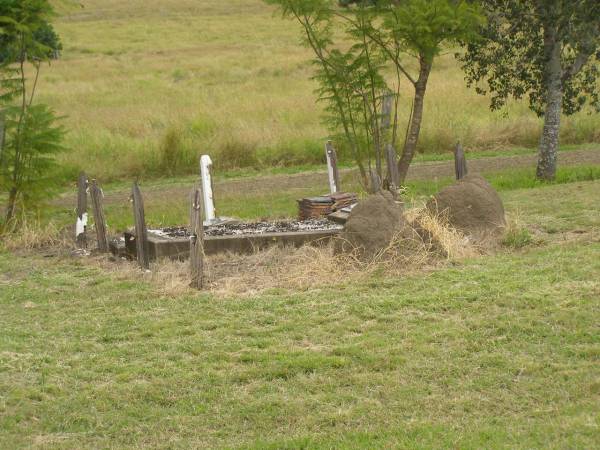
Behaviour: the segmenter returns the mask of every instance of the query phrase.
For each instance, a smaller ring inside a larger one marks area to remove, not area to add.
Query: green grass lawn
[[[509,214],[519,213],[527,226],[546,233],[542,241],[517,252],[505,251],[397,279],[379,275],[361,285],[337,279],[335,287],[316,286],[305,292],[274,291],[243,298],[227,298],[191,293],[170,297],[160,294],[156,286],[107,273],[82,261],[67,258],[0,254],[0,448],[398,448],[592,448],[600,441],[600,243],[597,232],[600,226],[599,181],[509,190],[502,193]],[[578,240],[566,240],[569,232],[583,233]]]

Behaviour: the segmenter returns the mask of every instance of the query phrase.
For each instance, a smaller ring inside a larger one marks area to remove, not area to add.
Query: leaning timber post
[[[200,165],[203,197],[206,222],[210,223],[215,221],[215,211],[212,181],[211,173],[212,161],[209,155],[202,155],[200,159]]]
[[[394,96],[393,92],[387,92],[384,96],[382,104],[382,113],[381,128],[383,132],[387,132],[391,126],[391,115],[393,106]]]
[[[191,227],[190,240],[190,259],[191,281],[191,286],[199,290],[203,289],[204,283],[204,237],[203,214],[203,194],[200,188],[196,187],[193,191],[191,197],[191,204],[190,223]]]
[[[398,194],[399,182],[399,174],[397,165],[396,161],[397,161],[396,153],[395,149],[392,144],[388,143],[386,146],[386,159],[388,171],[389,189],[396,199]]]
[[[337,154],[335,149],[333,146],[332,141],[327,141],[326,146],[326,154],[327,160],[330,189],[331,195],[341,191],[341,187],[340,176],[337,161]]]
[[[378,160],[377,168],[380,177],[384,177],[381,160],[385,158],[387,164],[387,150],[388,152],[387,144],[389,141],[389,131],[391,127],[392,119],[391,117],[394,99],[394,94],[388,90],[383,96],[381,108],[382,108],[381,112],[380,129],[378,130],[380,143],[379,145],[381,154],[377,156]],[[392,181],[388,179],[385,184],[389,185]]]
[[[109,251],[106,221],[103,206],[103,190],[98,186],[97,182],[94,178],[90,185],[90,194],[97,237],[98,247],[99,251],[105,253]]]
[[[87,197],[88,181],[85,172],[80,172],[78,179],[78,187],[77,208],[76,212],[77,216],[75,232],[76,243],[79,248],[87,248],[87,235],[86,235],[88,219],[87,206]]]
[[[393,194],[394,198],[397,198],[399,185],[399,174],[397,166],[397,158],[396,151],[393,144],[388,139],[390,138],[389,131],[392,126],[392,112],[395,96],[390,90],[384,94],[382,105],[381,134],[388,141],[385,145],[384,150],[384,154],[386,161],[387,170],[386,179],[384,183],[385,187]]]
[[[134,182],[132,189],[133,208],[135,224],[135,235],[137,255],[137,259],[142,269],[148,270],[150,268],[148,247],[147,228],[146,226],[143,199],[137,182]]]
[[[455,167],[455,171],[456,179],[459,180],[465,177],[468,172],[467,167],[466,158],[463,147],[460,143],[457,143],[454,151]]]
[[[380,192],[382,188],[382,184],[381,179],[376,169],[371,168],[370,170],[371,184],[371,193],[374,194]]]

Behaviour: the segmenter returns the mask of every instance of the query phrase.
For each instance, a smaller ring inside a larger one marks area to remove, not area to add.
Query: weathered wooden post
[[[98,245],[98,249],[104,253],[109,252],[106,221],[103,206],[103,194],[102,189],[98,186],[97,181],[93,179],[90,186],[90,196],[91,198]]]
[[[333,146],[332,141],[327,141],[326,146],[326,153],[328,168],[328,172],[330,188],[330,193],[334,194],[341,191],[341,185],[339,171],[337,163],[337,154],[335,149]]]
[[[388,143],[386,146],[386,156],[388,172],[389,190],[393,194],[395,198],[398,194],[399,182],[399,175],[397,163],[396,153],[395,149],[392,144]]]
[[[468,172],[467,168],[466,157],[463,148],[459,141],[456,146],[454,150],[455,168],[456,179],[459,180],[465,177]]]
[[[395,129],[392,138],[392,143],[387,141],[384,150],[387,168],[387,178],[384,184],[396,198],[398,194],[399,182],[399,174],[397,164],[397,155],[393,143],[395,140]],[[382,106],[382,122],[381,120],[382,135],[387,135],[392,125],[392,113],[395,96],[393,92],[389,91],[384,95]]]
[[[199,187],[195,187],[191,196],[191,207],[190,222],[191,226],[190,241],[190,259],[191,281],[191,286],[199,290],[203,288],[204,284],[204,237],[203,214],[203,194]]]
[[[380,192],[382,188],[382,184],[381,179],[379,175],[375,169],[371,168],[370,170],[371,186],[371,193],[374,194]]]
[[[212,161],[209,155],[202,155],[200,159],[200,164],[203,196],[206,222],[210,223],[215,221],[215,212],[214,201],[210,168],[212,167]]]
[[[137,182],[134,182],[132,189],[133,208],[135,223],[135,234],[137,257],[138,262],[142,268],[147,270],[150,268],[147,235],[147,229],[145,221],[145,215],[142,195]]]
[[[382,114],[381,127],[383,131],[387,131],[391,125],[391,115],[393,106],[394,96],[393,92],[388,92],[383,96],[382,109]]]
[[[76,243],[79,248],[87,248],[87,233],[86,235],[88,221],[87,204],[87,195],[88,181],[85,172],[80,172],[78,179],[78,187],[77,208],[76,212],[77,218],[75,231]]]

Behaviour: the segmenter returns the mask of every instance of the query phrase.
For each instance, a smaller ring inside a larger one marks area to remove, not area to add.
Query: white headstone
[[[84,212],[82,216],[77,218],[75,235],[76,239],[78,238],[80,234],[83,234],[86,230],[87,225],[88,221],[88,214]]]
[[[210,223],[215,220],[215,211],[211,175],[210,170],[212,166],[212,161],[209,155],[202,155],[200,160],[202,184],[204,201],[204,205],[206,222]]]
[[[330,193],[335,195],[339,188],[336,183],[335,169],[333,164],[332,157],[333,148],[330,142],[328,142],[325,147],[326,151],[326,155],[328,168],[328,172],[330,188]]]

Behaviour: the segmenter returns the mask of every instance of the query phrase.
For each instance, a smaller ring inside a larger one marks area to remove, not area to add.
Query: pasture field
[[[10,448],[398,448],[594,448],[600,439],[600,380],[598,370],[600,351],[600,247],[599,180],[502,191],[509,216],[520,216],[535,238],[521,249],[501,250],[492,255],[450,262],[430,270],[394,278],[378,273],[361,283],[339,279],[328,285],[315,284],[304,290],[272,289],[239,297],[187,291],[171,296],[140,274],[136,277],[107,270],[90,262],[61,256],[53,250],[38,255],[0,252],[0,448]]]
[[[62,58],[43,70],[39,88],[40,100],[48,103],[66,116],[66,124],[70,130],[66,145],[73,150],[61,158],[69,177],[81,168],[103,181],[135,177],[159,177],[194,173],[199,153],[210,153],[220,167],[252,166],[260,168],[321,163],[323,159],[322,145],[329,132],[320,123],[321,107],[315,100],[310,53],[299,44],[299,29],[294,23],[284,20],[260,0],[80,0],[77,7],[62,10],[56,25],[65,45]],[[446,152],[460,139],[468,150],[504,150],[516,147],[536,147],[541,123],[524,103],[511,103],[503,112],[489,112],[487,99],[466,88],[451,49],[436,62],[429,89],[420,149],[427,154]],[[600,143],[598,115],[582,113],[563,121],[562,144]],[[410,109],[411,91],[405,85],[402,118],[405,122]]]

